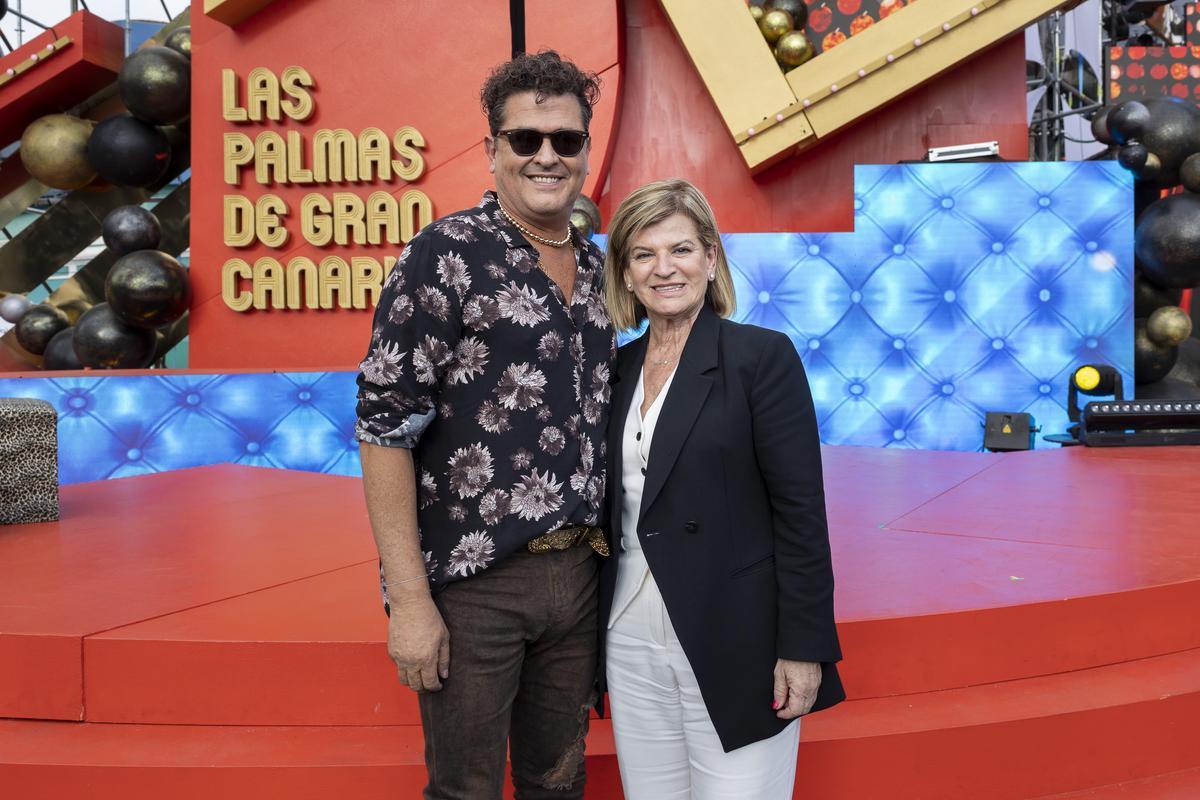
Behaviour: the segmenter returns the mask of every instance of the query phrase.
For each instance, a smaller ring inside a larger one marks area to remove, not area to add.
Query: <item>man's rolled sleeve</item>
[[[379,446],[413,448],[436,417],[436,401],[443,378],[461,334],[461,287],[445,281],[446,276],[456,274],[446,269],[446,260],[459,258],[449,249],[439,252],[439,243],[432,232],[426,231],[414,238],[407,246],[383,286],[374,315],[369,350],[359,366],[355,435],[358,440]]]

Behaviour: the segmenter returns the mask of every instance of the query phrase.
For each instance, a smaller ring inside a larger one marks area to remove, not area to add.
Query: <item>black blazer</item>
[[[777,734],[787,723],[772,711],[774,666],[778,658],[822,663],[822,681],[813,711],[832,706],[845,698],[835,664],[841,657],[833,610],[833,579],[827,531],[818,431],[811,396],[801,361],[788,337],[778,332],[723,320],[706,306],[694,323],[658,419],[648,461],[639,524],[640,542],[679,639],[698,680],[708,713],[726,752]],[[613,598],[622,532],[622,434],[645,354],[647,335],[619,349],[607,439],[610,558],[605,559],[600,582],[600,622],[602,645]],[[603,646],[599,679],[604,687]]]

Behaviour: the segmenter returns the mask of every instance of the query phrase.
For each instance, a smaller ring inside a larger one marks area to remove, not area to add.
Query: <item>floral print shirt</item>
[[[541,534],[566,526],[602,524],[606,458],[605,432],[615,351],[614,331],[603,304],[601,251],[576,235],[576,279],[569,307],[559,287],[539,268],[537,251],[501,213],[494,193],[489,191],[475,208],[448,215],[426,227],[408,243],[385,282],[376,309],[368,352],[359,367],[356,437],[371,444],[412,449],[418,482],[418,518],[422,550],[433,589],[480,573]]]

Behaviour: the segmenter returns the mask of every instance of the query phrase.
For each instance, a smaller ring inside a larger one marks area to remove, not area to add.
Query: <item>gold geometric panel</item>
[[[909,5],[784,75],[742,0],[660,0],[749,167],[755,172],[813,145],[905,93],[1056,10],[1077,5],[1080,0],[927,0]]]

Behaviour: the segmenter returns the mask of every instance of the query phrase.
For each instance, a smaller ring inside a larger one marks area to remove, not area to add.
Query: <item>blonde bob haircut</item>
[[[728,317],[735,312],[736,302],[732,278],[713,212],[706,198],[693,184],[681,179],[670,179],[652,182],[636,189],[620,204],[609,226],[604,270],[606,306],[617,331],[637,328],[647,316],[646,309],[625,286],[633,242],[644,229],[659,223],[675,214],[682,214],[695,224],[701,246],[706,250],[715,249],[715,278],[708,285],[705,301],[720,317]]]

